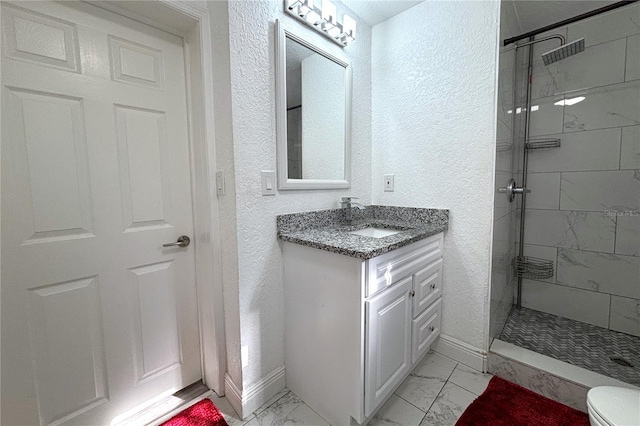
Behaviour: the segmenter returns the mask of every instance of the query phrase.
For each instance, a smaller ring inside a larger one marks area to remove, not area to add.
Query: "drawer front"
[[[427,352],[431,344],[440,333],[441,327],[441,299],[439,299],[417,318],[412,321],[412,365]]]
[[[443,260],[440,259],[421,270],[415,273],[413,277],[413,287],[415,294],[413,301],[413,318],[418,316],[437,299],[441,297],[442,273],[442,266]]]
[[[441,233],[436,235],[382,255],[368,260],[367,263],[367,280],[366,297],[370,296],[400,280],[424,268],[432,262],[442,257],[443,234]]]

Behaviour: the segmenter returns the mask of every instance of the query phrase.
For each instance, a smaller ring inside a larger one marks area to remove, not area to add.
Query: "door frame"
[[[216,153],[214,121],[213,45],[208,7],[199,2],[167,0],[132,2],[114,0],[100,1],[84,0],[91,4],[184,38],[185,68],[189,137],[195,252],[196,284],[201,355],[202,378],[205,384],[221,396],[225,394],[224,379],[226,371],[226,346],[224,324],[223,284],[218,202],[216,194]]]

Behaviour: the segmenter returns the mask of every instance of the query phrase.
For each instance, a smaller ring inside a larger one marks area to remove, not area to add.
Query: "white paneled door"
[[[193,236],[187,109],[183,39],[85,3],[75,2],[2,2],[2,366],[2,425],[62,424],[77,425],[110,424],[117,416],[159,395],[173,392],[201,379],[200,351],[193,246],[163,248],[182,235]]]

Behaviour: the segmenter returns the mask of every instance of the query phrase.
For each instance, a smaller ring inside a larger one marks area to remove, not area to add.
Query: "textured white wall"
[[[450,208],[450,227],[445,239],[442,333],[479,348],[486,348],[489,308],[488,304],[490,263],[490,248],[493,207],[493,187],[496,116],[495,100],[499,5],[497,1],[426,1],[374,27],[372,39],[372,201],[377,204],[441,208]],[[383,192],[383,176],[386,172],[395,174],[395,192]]]
[[[226,156],[233,157],[235,189],[235,219],[230,211],[226,219],[231,226],[237,226],[237,282],[225,281],[225,305],[227,296],[238,299],[240,343],[242,350],[242,379],[232,376],[236,384],[245,388],[255,383],[271,371],[283,364],[283,311],[281,251],[276,236],[275,216],[279,214],[331,208],[336,208],[341,196],[352,195],[361,197],[363,202],[370,203],[371,174],[371,67],[370,57],[371,35],[370,28],[363,22],[358,22],[358,41],[343,49],[284,14],[282,1],[231,1],[228,6],[231,74],[233,151]],[[260,189],[260,170],[276,170],[275,115],[275,83],[274,24],[276,18],[282,19],[287,26],[299,26],[317,44],[327,51],[347,55],[353,63],[353,109],[352,188],[348,190],[316,191],[279,191],[276,196],[262,197]],[[227,340],[233,352],[229,354],[230,371],[240,361],[235,346],[235,323],[227,327]],[[234,271],[233,246],[226,247],[222,246],[232,254],[223,258],[224,268]],[[345,10],[339,5],[339,14]]]
[[[217,170],[222,170],[225,174],[227,192],[225,196],[217,198],[220,218],[219,227],[222,251],[222,263],[226,350],[227,372],[236,384],[242,382],[239,305],[237,251],[236,198],[233,189],[235,185],[232,118],[231,113],[231,82],[229,36],[229,18],[227,2],[208,2],[208,7],[211,21],[213,50],[213,58],[215,126],[215,154]]]

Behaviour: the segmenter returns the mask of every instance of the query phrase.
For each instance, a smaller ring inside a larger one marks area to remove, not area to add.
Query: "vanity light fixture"
[[[322,6],[321,10],[314,6],[314,0],[285,0],[285,11],[343,47],[355,40],[356,28],[356,21],[345,13],[343,16],[343,21],[341,25],[337,19],[337,8],[330,0],[322,0]]]
[[[356,25],[356,21],[349,16],[345,14],[343,17],[343,33],[339,35],[345,39],[345,44],[347,44],[355,39]]]
[[[320,25],[322,25],[323,29],[325,28],[329,29],[334,27],[337,23],[337,9],[335,5],[331,1],[327,0],[322,0],[322,21]]]

